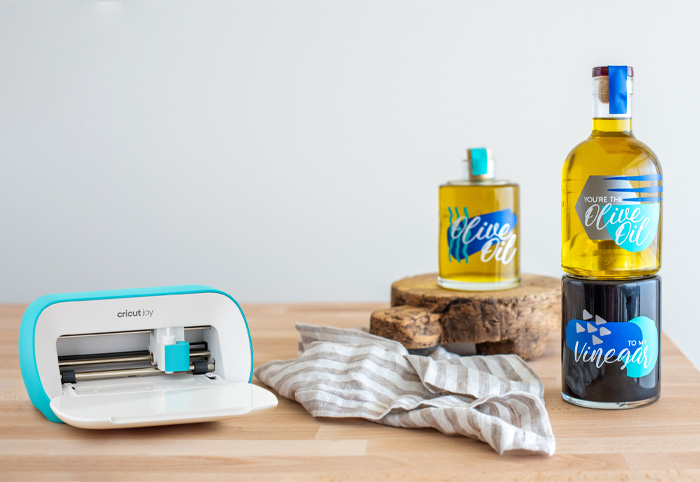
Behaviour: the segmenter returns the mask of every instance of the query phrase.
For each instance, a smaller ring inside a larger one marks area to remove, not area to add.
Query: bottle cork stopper
[[[599,101],[605,104],[609,104],[609,80],[608,76],[601,76],[598,85],[598,97]]]

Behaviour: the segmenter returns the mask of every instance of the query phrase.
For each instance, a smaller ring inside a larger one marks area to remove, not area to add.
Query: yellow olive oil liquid
[[[632,135],[630,118],[594,118],[592,135],[573,149],[564,164],[562,174],[562,242],[561,265],[565,272],[576,276],[603,279],[651,276],[659,270],[661,261],[662,189],[661,166],[652,150]]]
[[[519,191],[518,185],[505,183],[499,184],[473,185],[446,184],[440,187],[440,244],[439,255],[440,279],[461,283],[473,290],[503,289],[517,285],[519,281],[519,218],[517,220]],[[478,246],[482,248],[472,253]]]

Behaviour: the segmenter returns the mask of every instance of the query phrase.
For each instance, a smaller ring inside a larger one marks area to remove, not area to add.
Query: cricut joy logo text
[[[154,311],[155,310],[138,309],[140,310],[130,311],[124,311],[117,313],[117,317],[121,318],[126,317],[151,317]]]

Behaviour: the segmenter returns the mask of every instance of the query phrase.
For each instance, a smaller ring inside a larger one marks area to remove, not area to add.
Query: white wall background
[[[700,64],[699,3],[620,1],[478,1],[458,3],[284,2],[162,2],[81,0],[64,2],[0,2],[0,300],[21,303],[54,292],[197,283],[209,284],[229,292],[243,302],[388,300],[390,282],[402,276],[437,270],[437,185],[459,175],[465,147],[486,145],[495,149],[499,175],[522,184],[522,263],[524,271],[559,276],[560,169],[567,152],[590,133],[590,68],[596,65],[627,64],[635,66],[635,133],[658,153],[665,174],[664,265],[664,325],[668,333],[700,365],[700,353],[692,349],[700,333],[695,310],[700,274],[696,185],[700,170],[697,154]]]

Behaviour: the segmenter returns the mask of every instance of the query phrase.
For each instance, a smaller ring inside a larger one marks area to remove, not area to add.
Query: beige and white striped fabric
[[[448,434],[461,434],[486,442],[500,454],[508,451],[521,450],[552,455],[555,450],[555,441],[543,399],[544,388],[540,379],[518,355],[504,355],[460,357],[439,348],[429,356],[411,355],[400,343],[360,331],[297,323],[296,328],[300,332],[299,355],[297,359],[270,362],[255,369],[255,376],[283,396],[298,401],[313,417],[359,417],[382,424],[398,427],[432,427]]]

